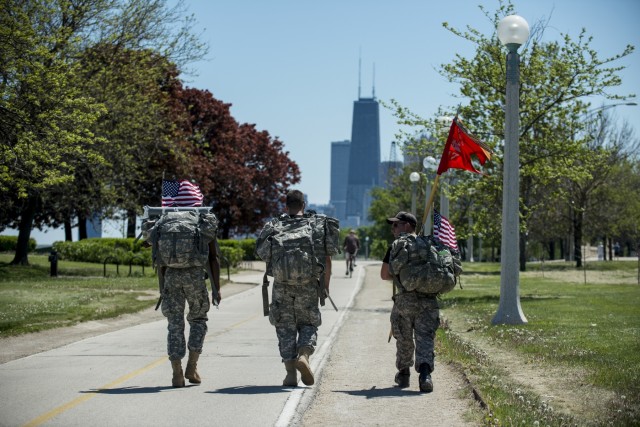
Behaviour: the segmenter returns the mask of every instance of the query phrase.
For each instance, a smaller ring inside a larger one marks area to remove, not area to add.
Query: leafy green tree
[[[68,32],[54,30],[60,17],[51,5],[39,2],[11,2],[1,9],[0,42],[4,46],[2,50],[2,75],[0,103],[0,123],[3,139],[0,148],[0,184],[2,199],[9,202],[7,207],[2,207],[2,226],[17,225],[19,230],[18,243],[13,264],[28,264],[27,250],[33,220],[41,207],[44,195],[53,187],[63,185],[73,180],[76,163],[80,162],[98,167],[105,161],[92,148],[98,141],[90,130],[104,110],[98,103],[83,94],[75,83],[79,68],[69,63],[61,51],[74,41]]]
[[[520,269],[525,270],[527,235],[531,218],[549,209],[549,201],[578,196],[563,185],[567,180],[580,181],[592,173],[586,161],[592,154],[585,138],[572,138],[584,125],[583,120],[592,96],[597,96],[612,100],[625,100],[635,95],[623,96],[613,94],[611,90],[622,83],[618,73],[625,67],[613,65],[634,51],[629,45],[616,55],[603,58],[591,47],[591,39],[584,30],[575,41],[563,34],[561,41],[543,42],[542,38],[547,22],[538,22],[532,26],[531,38],[519,51],[521,56],[520,97],[520,247]],[[479,180],[472,173],[455,174],[457,184],[451,187],[450,195],[455,202],[474,188],[473,213],[476,231],[483,229],[483,236],[500,230],[502,197],[502,162],[504,130],[504,106],[506,90],[506,54],[495,33],[488,36],[468,26],[466,30],[457,30],[444,23],[446,29],[477,46],[475,53],[470,59],[457,55],[451,63],[442,65],[440,71],[445,78],[460,85],[460,98],[468,103],[456,108],[469,129],[492,147],[496,154],[486,171],[488,175]],[[429,121],[418,118],[405,109],[397,109],[396,114],[400,123],[411,126],[418,125],[435,134],[436,120]],[[513,14],[515,9],[512,3],[502,3],[493,14],[480,7],[495,29],[502,16]],[[574,220],[583,221],[579,214]],[[452,115],[456,110],[450,109],[448,115]]]
[[[139,188],[134,175],[131,181],[123,184],[121,173],[132,173],[133,151],[144,152],[158,127],[152,127],[149,133],[143,132],[149,121],[132,119],[144,112],[141,101],[116,103],[112,96],[98,96],[97,92],[87,90],[94,78],[112,77],[128,52],[141,52],[130,56],[137,59],[145,58],[144,52],[156,52],[146,58],[164,58],[179,65],[201,58],[207,49],[192,33],[193,16],[184,18],[184,8],[181,2],[169,9],[163,0],[87,0],[80,2],[50,0],[39,2],[6,0],[0,12],[0,42],[4,46],[0,55],[0,134],[3,138],[0,156],[1,211],[0,226],[19,226],[19,237],[14,263],[27,264],[27,243],[32,228],[61,221],[68,224],[74,209],[79,218],[100,209],[108,197],[126,188]],[[114,60],[86,69],[88,53],[109,48]],[[125,85],[129,89],[145,81],[139,77],[147,70],[138,70]],[[127,146],[123,145],[122,135],[126,132],[145,137]],[[132,203],[129,192],[119,199],[125,210]],[[158,99],[147,98],[149,111],[155,113]],[[53,199],[57,195],[74,195],[75,199]],[[101,87],[112,89],[118,76]],[[119,142],[112,149],[106,149],[109,139]],[[116,174],[108,181],[110,168]],[[146,147],[135,146],[138,141],[144,142]],[[128,93],[130,99],[137,94]],[[118,123],[110,127],[106,123]]]

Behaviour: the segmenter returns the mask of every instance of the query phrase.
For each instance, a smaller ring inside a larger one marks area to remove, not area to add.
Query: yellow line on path
[[[22,427],[36,427],[46,422],[60,414],[67,411],[96,396],[100,391],[112,388],[128,380],[154,368],[168,361],[166,356],[155,361],[144,367],[123,376],[99,388],[95,391],[90,392],[56,408],[32,420]],[[229,331],[251,320],[255,319],[258,315],[254,315],[212,335],[216,336]]]

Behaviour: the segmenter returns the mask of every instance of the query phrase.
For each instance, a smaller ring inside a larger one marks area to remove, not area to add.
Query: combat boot
[[[428,364],[424,363],[420,365],[419,372],[420,372],[419,379],[419,383],[420,391],[423,392],[429,393],[433,391],[433,383],[430,374],[431,370]]]
[[[185,386],[185,383],[181,364],[181,360],[171,360],[172,368],[173,369],[172,386],[176,388]]]
[[[405,368],[403,369],[398,371],[395,376],[395,382],[399,388],[405,388],[409,387],[410,383],[410,370],[409,368]]]
[[[310,366],[309,358],[313,350],[309,347],[301,347],[298,351],[299,355],[295,364],[296,369],[301,372],[301,376],[302,382],[306,385],[314,385],[314,376]]]
[[[201,379],[197,371],[197,363],[200,354],[197,352],[189,350],[189,356],[188,361],[186,367],[184,376],[188,379],[190,383],[197,384],[201,384]]]
[[[284,362],[285,367],[287,374],[283,381],[283,386],[292,387],[297,386],[298,382],[296,366],[296,360],[295,359],[291,360],[288,360]]]

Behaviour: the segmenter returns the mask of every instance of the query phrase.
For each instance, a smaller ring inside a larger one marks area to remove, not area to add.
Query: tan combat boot
[[[201,384],[201,379],[197,371],[197,362],[199,358],[199,353],[193,351],[189,351],[189,355],[184,376],[188,379],[190,383],[197,384]]]
[[[298,382],[296,366],[296,360],[294,359],[292,360],[288,360],[284,362],[285,367],[287,374],[283,381],[283,386],[296,387]]]
[[[172,368],[173,369],[172,386],[177,388],[180,387],[184,387],[185,383],[181,364],[181,360],[171,360]]]
[[[301,347],[298,352],[299,356],[295,364],[296,369],[301,372],[301,376],[302,382],[306,385],[314,385],[314,376],[310,366],[309,358],[313,350],[309,347]]]

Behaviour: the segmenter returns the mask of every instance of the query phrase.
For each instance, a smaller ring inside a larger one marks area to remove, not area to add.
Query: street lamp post
[[[428,156],[423,159],[423,166],[426,172],[425,211],[428,207],[429,209],[425,214],[425,218],[423,218],[423,235],[430,235],[432,227],[430,208],[426,205],[428,202],[429,196],[432,190],[431,182],[431,178],[432,174],[437,168],[437,163],[436,159],[432,156]]]
[[[516,15],[505,16],[499,23],[497,30],[501,43],[507,47],[508,51],[506,59],[506,94],[503,193],[501,260],[501,279],[499,307],[492,321],[493,324],[521,324],[528,323],[521,308],[519,296],[519,63],[520,59],[517,50],[529,38],[529,26],[525,19]]]
[[[367,236],[365,238],[365,260],[367,260],[369,256],[369,244],[370,238],[371,237]]]
[[[412,194],[411,209],[411,213],[416,216],[416,185],[420,178],[420,176],[418,172],[412,172],[409,177],[410,181],[412,185]]]

